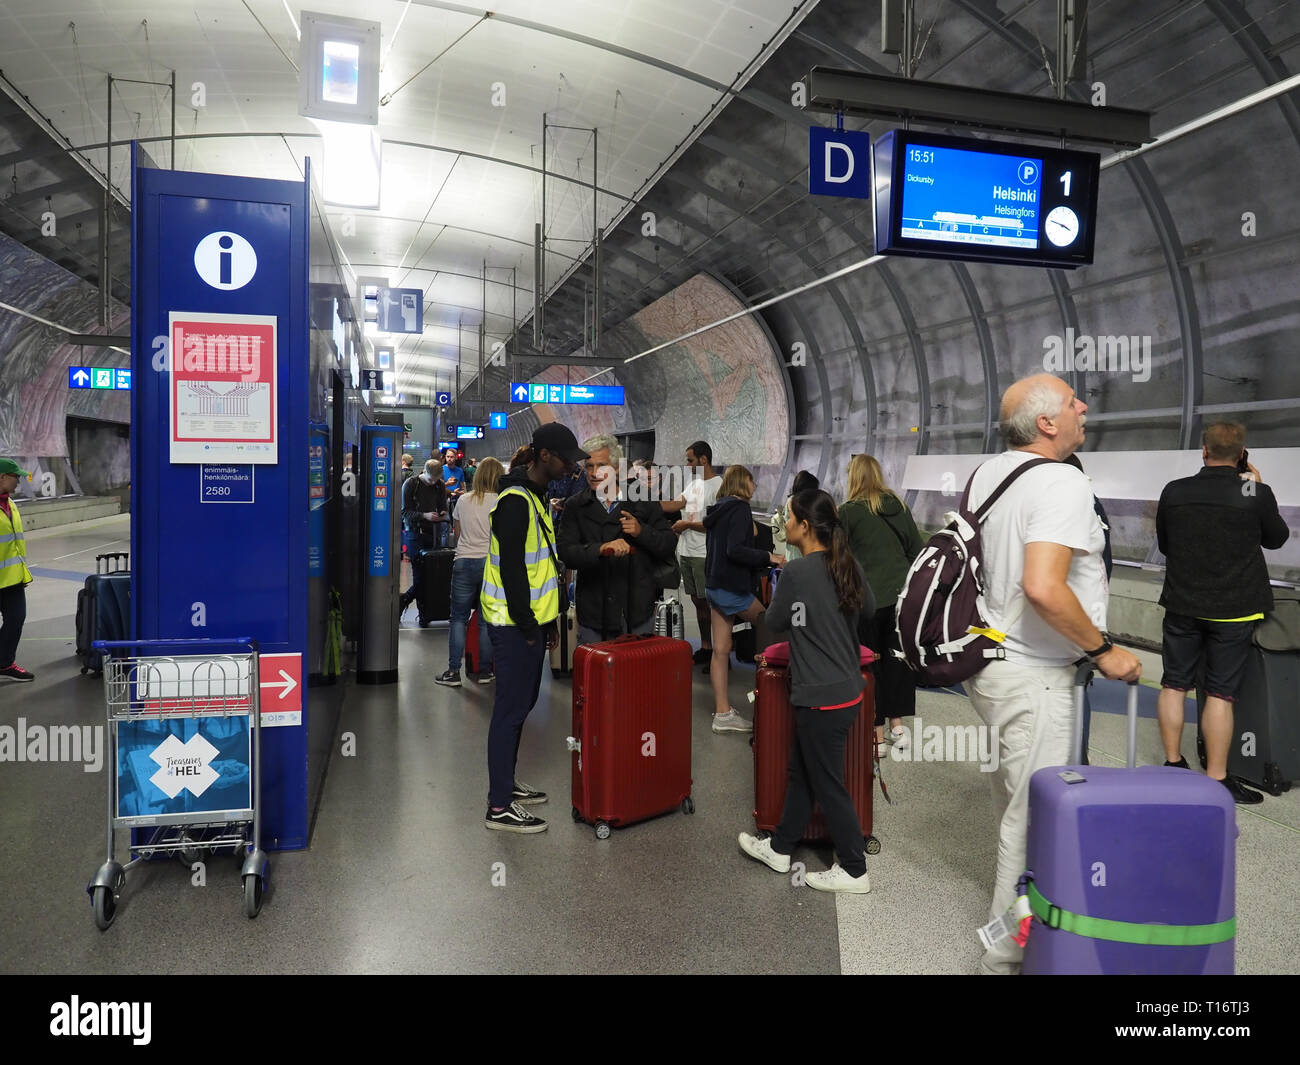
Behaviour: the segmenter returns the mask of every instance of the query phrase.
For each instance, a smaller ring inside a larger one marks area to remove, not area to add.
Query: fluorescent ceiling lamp
[[[336,206],[375,209],[380,207],[380,189],[382,142],[377,127],[312,119],[320,132],[323,146],[322,175],[322,194],[325,202]]]

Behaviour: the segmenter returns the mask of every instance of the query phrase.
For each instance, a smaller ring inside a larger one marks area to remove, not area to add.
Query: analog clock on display
[[[1073,210],[1066,206],[1058,206],[1048,213],[1045,220],[1045,230],[1048,240],[1057,247],[1066,247],[1075,241],[1079,232],[1079,219]]]

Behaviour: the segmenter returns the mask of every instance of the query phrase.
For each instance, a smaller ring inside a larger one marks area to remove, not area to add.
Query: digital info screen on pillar
[[[171,347],[170,416],[170,463],[202,463],[275,464],[278,460],[277,421],[277,347],[276,316],[172,312],[168,315]]]

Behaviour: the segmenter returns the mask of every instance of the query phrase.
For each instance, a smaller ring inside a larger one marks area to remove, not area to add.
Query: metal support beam
[[[817,66],[802,80],[807,88],[808,110],[833,113],[840,111],[877,118],[918,121],[946,125],[954,124],[1023,135],[1065,137],[1071,140],[1134,148],[1151,140],[1150,113],[1133,109],[1099,106],[1067,100],[1059,100]]]

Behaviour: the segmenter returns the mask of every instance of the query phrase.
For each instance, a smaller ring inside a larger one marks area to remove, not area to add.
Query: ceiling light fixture
[[[322,195],[325,202],[332,205],[359,208],[378,209],[380,205],[382,142],[377,127],[312,119],[321,134],[323,148],[322,173]]]

